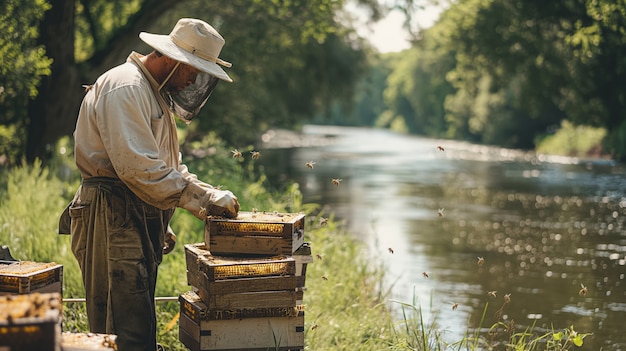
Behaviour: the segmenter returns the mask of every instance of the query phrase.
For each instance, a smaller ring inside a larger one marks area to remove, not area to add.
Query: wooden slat
[[[238,293],[269,291],[291,290],[296,288],[297,284],[297,277],[292,275],[293,276],[276,276],[253,278],[244,278],[238,279],[222,280],[211,282],[203,287],[207,291],[209,295],[220,295]]]
[[[191,291],[189,291],[179,296],[180,308],[180,312],[198,324],[205,320],[219,320],[232,319],[270,317],[304,316],[304,305],[300,304],[294,306],[284,307],[245,309],[213,310],[209,310],[198,294]]]
[[[287,307],[291,307],[296,305],[296,291],[272,291],[270,292],[244,293],[238,294],[216,295],[210,295],[206,297],[200,296],[210,310],[224,310],[235,309],[258,308]]]

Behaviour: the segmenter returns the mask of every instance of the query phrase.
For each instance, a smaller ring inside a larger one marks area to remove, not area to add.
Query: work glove
[[[219,190],[201,182],[189,182],[183,191],[179,200],[178,206],[187,210],[200,219],[204,221],[208,215],[221,216],[232,218],[236,218],[240,207],[237,197],[230,191],[226,190]]]
[[[168,225],[164,240],[163,255],[168,254],[173,251],[174,248],[176,244],[176,236],[171,227]]]

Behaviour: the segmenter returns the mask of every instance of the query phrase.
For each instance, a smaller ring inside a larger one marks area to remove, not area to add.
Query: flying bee
[[[328,218],[320,218],[320,225],[327,225],[328,223]]]
[[[320,260],[324,259],[323,258],[322,255],[318,254],[316,254],[316,258]]]
[[[85,92],[89,92],[92,89],[93,85],[82,85],[82,88],[84,88]]]
[[[452,310],[456,310],[458,307],[458,303],[452,303]]]
[[[314,324],[311,326],[311,330],[314,330],[318,328],[318,324]]]
[[[325,281],[329,280],[327,279],[329,278],[325,275],[324,274],[321,278]]]
[[[504,299],[505,303],[510,303],[511,300],[510,297],[511,294],[509,293],[510,294],[505,294]]]
[[[489,297],[496,298],[496,295],[497,291],[489,291],[488,294]]]
[[[441,146],[437,146],[438,150],[441,151],[445,151],[444,147]]]
[[[444,208],[440,208],[438,211],[438,213],[439,217],[443,217],[444,215],[445,208],[444,210]]]
[[[258,159],[261,155],[261,153],[257,151],[251,151],[252,157],[252,159]]]
[[[394,252],[393,248],[389,247],[388,250],[391,254],[394,254]]]
[[[235,149],[233,150],[231,150],[232,156],[234,158],[242,158],[243,156],[241,152],[239,150]]]
[[[308,161],[310,162],[306,162],[305,165],[306,167],[310,169],[314,168],[314,165],[317,163],[313,161]]]
[[[338,187],[339,186],[341,181],[343,180],[341,179],[334,178],[333,180],[332,178],[332,184]]]
[[[480,267],[482,267],[484,263],[484,258],[482,257],[478,257],[477,261],[477,265]]]
[[[588,288],[581,283],[581,289],[579,291],[579,295],[584,296],[586,296],[588,292]]]
[[[426,278],[429,278],[429,273],[424,271],[423,273],[422,271],[422,275]]]

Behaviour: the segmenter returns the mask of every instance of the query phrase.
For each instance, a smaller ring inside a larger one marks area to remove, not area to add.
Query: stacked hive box
[[[6,295],[0,296],[0,349],[15,351],[29,351],[33,350],[48,351],[59,351],[61,336],[61,296],[57,293],[31,293],[27,294]]]
[[[62,292],[63,266],[52,262],[48,263],[28,261],[17,261],[11,258],[11,260],[0,259],[0,350],[23,351],[93,351],[97,350],[106,351],[113,351],[117,349],[115,342],[116,336],[107,334],[79,333],[62,333]]]
[[[58,351],[60,347],[61,329],[62,266],[55,263],[47,263],[28,261],[0,260],[0,349],[6,348],[13,351],[26,350]]]
[[[181,311],[179,337],[185,346],[194,351],[207,350],[300,350],[304,348],[304,310],[302,302],[305,285],[306,265],[312,261],[309,245],[304,242],[304,214],[294,214],[241,212],[236,219],[208,218],[205,225],[205,243],[185,245],[188,284],[194,289],[179,297]]]
[[[62,285],[63,271],[62,266],[53,262],[49,263],[26,261],[0,261],[0,295],[6,295],[36,293],[57,293],[62,294]]]

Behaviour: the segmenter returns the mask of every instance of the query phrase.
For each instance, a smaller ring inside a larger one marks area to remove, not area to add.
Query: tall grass
[[[434,350],[562,350],[581,345],[586,334],[579,334],[572,328],[539,332],[532,328],[519,332],[499,322],[490,327],[487,336],[498,330],[508,330],[508,336],[502,343],[489,340],[481,333],[482,323],[458,342],[446,343],[441,338],[435,321],[426,323],[422,317],[421,307],[416,300],[409,303],[389,300],[384,275],[385,267],[368,254],[365,247],[334,220],[332,213],[325,213],[317,204],[304,204],[297,184],[286,184],[279,192],[270,192],[264,184],[265,178],[256,171],[253,163],[242,162],[229,157],[230,151],[210,138],[201,148],[212,151],[210,159],[189,159],[187,164],[204,179],[210,179],[212,183],[233,191],[239,197],[243,210],[250,210],[254,207],[260,210],[302,212],[306,213],[305,240],[311,244],[314,261],[307,266],[305,299],[305,342],[307,350]],[[58,263],[64,266],[63,291],[64,299],[84,297],[80,271],[70,249],[69,236],[57,234],[58,217],[72,196],[79,183],[71,164],[71,155],[65,153],[49,167],[43,167],[39,162],[6,170],[5,177],[0,178],[0,244],[9,246],[16,259]],[[159,270],[157,296],[175,298],[191,288],[187,285],[184,245],[203,241],[203,223],[184,211],[177,210],[172,221],[173,229],[177,232],[178,242],[173,252],[165,256]],[[157,302],[158,340],[169,350],[187,350],[178,339],[179,302]],[[87,332],[85,305],[79,302],[65,302],[63,331]],[[390,304],[400,304],[403,318],[399,320],[391,313]]]

